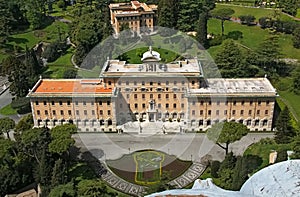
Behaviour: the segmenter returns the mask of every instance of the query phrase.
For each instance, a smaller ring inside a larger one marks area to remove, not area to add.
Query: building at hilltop
[[[146,28],[152,32],[154,28],[156,21],[157,6],[155,5],[148,5],[145,3],[141,3],[138,1],[132,1],[128,3],[113,3],[109,5],[110,10],[111,22],[116,34],[118,34],[121,30],[122,25],[127,24],[130,29],[135,32],[140,33],[143,28]]]
[[[69,122],[76,124],[81,131],[116,131],[118,127],[129,122],[140,121],[153,123],[158,122],[181,122],[185,131],[196,131],[209,129],[213,123],[225,121],[235,121],[244,124],[251,130],[263,131],[272,129],[276,92],[267,78],[250,78],[228,79],[216,78],[204,79],[201,63],[198,59],[188,59],[164,64],[160,62],[160,54],[150,48],[143,55],[141,64],[129,64],[124,61],[114,60],[107,60],[100,73],[99,79],[40,79],[28,94],[30,99],[35,126],[40,127],[44,126],[51,127]]]

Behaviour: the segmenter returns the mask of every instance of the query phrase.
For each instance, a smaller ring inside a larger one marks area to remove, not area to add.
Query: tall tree
[[[300,27],[296,28],[293,32],[293,46],[298,49],[300,49]]]
[[[2,44],[6,42],[7,40],[7,38],[11,30],[11,25],[14,20],[13,15],[9,8],[9,1],[4,0],[0,0],[0,44]]]
[[[292,125],[291,120],[289,109],[286,106],[281,113],[280,113],[278,118],[275,123],[276,127],[275,135],[274,140],[275,138],[276,143],[283,144],[289,143],[296,134],[295,130]]]
[[[160,0],[158,4],[158,25],[162,27],[175,28],[177,23],[178,13],[178,1],[176,0]]]
[[[107,189],[107,188],[103,182],[99,180],[82,180],[78,185],[78,196],[84,196],[88,197],[99,196],[107,197],[111,196],[111,194]]]
[[[221,27],[222,37],[224,34],[224,24],[225,20],[226,20],[230,19],[231,15],[233,15],[235,11],[233,9],[229,8],[224,8],[220,9],[216,9],[211,11],[211,14],[212,16],[221,20]]]
[[[278,41],[278,36],[271,36],[267,38],[259,45],[259,46],[256,51],[257,57],[257,65],[264,69],[268,74],[272,76],[272,75],[278,71],[276,71],[279,60],[281,54],[279,50],[280,49]]]
[[[179,1],[179,5],[180,9],[178,13],[178,17],[177,26],[179,30],[186,32],[195,30],[195,26],[199,18],[199,14],[202,8],[202,2],[198,0],[186,0],[182,1]]]
[[[234,122],[221,122],[213,125],[212,126],[212,127],[208,129],[206,134],[207,134],[208,139],[215,142],[218,146],[225,150],[225,153],[228,154],[229,143],[230,144],[238,140],[239,140],[249,132],[249,129],[244,125],[240,123]]]
[[[207,13],[203,12],[201,14],[200,12],[199,18],[197,22],[196,30],[197,34],[196,35],[196,39],[204,48],[208,48],[207,33],[207,23],[208,17]]]
[[[0,121],[0,132],[2,133],[6,133],[8,138],[10,139],[9,133],[11,129],[13,129],[15,126],[15,121],[10,118],[6,117],[5,118],[1,118]]]

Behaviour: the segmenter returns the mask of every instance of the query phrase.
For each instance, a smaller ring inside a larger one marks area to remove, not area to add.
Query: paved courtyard
[[[211,155],[212,159],[217,160],[222,160],[225,155],[224,150],[206,138],[205,134],[194,134],[196,133],[166,135],[162,134],[150,135],[128,134],[116,134],[94,133],[79,133],[74,136],[77,146],[81,147],[84,151],[88,150],[93,156],[101,161],[105,166],[105,160],[112,160],[120,158],[123,155],[140,150],[149,149],[159,150],[169,154],[174,155],[183,160],[193,160],[193,163],[187,171],[180,176],[170,182],[170,184],[174,185],[178,188],[182,188],[191,183],[201,175],[205,169],[205,167],[201,162],[201,158],[206,155]],[[102,175],[102,179],[108,183],[112,187],[119,190],[134,196],[141,196],[145,190],[145,187],[130,183],[122,179],[113,173],[106,167],[108,169],[106,173]],[[243,153],[249,145],[260,140],[261,138],[272,137],[272,133],[250,133],[239,141],[234,143],[230,146],[229,150],[239,155]]]
[[[93,154],[97,158],[102,161],[106,160],[112,160],[120,158],[123,155],[140,150],[151,149],[159,150],[171,155],[175,155],[182,160],[188,160],[199,161],[204,156],[208,154],[211,155],[213,160],[222,160],[225,155],[225,151],[211,141],[207,139],[206,135],[202,133],[170,134],[166,135],[162,134],[152,135],[126,134],[86,133],[78,133],[74,137],[78,146],[82,147],[83,146]],[[241,155],[249,145],[260,140],[262,138],[271,137],[274,135],[270,133],[250,133],[239,141],[234,143],[229,146],[229,151],[233,151],[234,154]]]

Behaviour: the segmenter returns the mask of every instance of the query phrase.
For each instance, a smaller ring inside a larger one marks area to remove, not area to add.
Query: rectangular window
[[[144,102],[142,105],[143,110],[145,107],[146,109],[146,104]]]
[[[62,101],[59,101],[59,104],[60,106],[63,105]]]
[[[244,105],[245,101],[243,101],[242,100],[241,105]]]
[[[76,110],[76,115],[79,116],[79,110]]]
[[[234,110],[232,110],[232,115],[235,115],[236,111]]]
[[[224,110],[224,115],[227,115],[227,110]]]
[[[182,103],[181,106],[182,109],[184,109],[184,103]]]
[[[47,102],[46,101],[42,102],[45,104],[43,105],[47,105]]]
[[[195,110],[192,110],[192,115],[195,115]]]
[[[210,101],[209,100],[208,105],[211,105],[213,103]]]
[[[159,102],[158,107],[159,108],[161,108],[161,104]]]
[[[111,111],[109,109],[107,112],[108,115],[111,115]]]
[[[204,101],[200,101],[200,105],[203,105],[204,103]]]
[[[269,105],[270,101],[268,99],[266,102],[266,105]]]
[[[95,115],[95,111],[93,109],[92,111],[92,115]]]
[[[208,115],[211,115],[211,110],[208,110]]]
[[[126,81],[126,85],[128,86],[129,85],[129,81]]]
[[[142,94],[142,99],[145,99],[145,94]]]
[[[252,114],[252,110],[249,110],[248,115],[251,115]]]
[[[236,101],[235,102],[234,100],[233,105],[236,105]]]
[[[150,82],[150,86],[154,85],[153,84],[153,82]]]
[[[169,81],[166,81],[166,85],[169,85]]]
[[[216,110],[216,115],[219,115],[219,110]]]
[[[176,99],[177,98],[176,94],[173,94],[173,98]]]
[[[258,105],[261,105],[261,101],[258,101]]]
[[[145,81],[141,81],[143,82],[140,84],[145,85]]]
[[[166,106],[167,110],[169,108],[169,104],[167,102]]]
[[[50,102],[53,104],[51,105],[55,105],[55,102],[54,101]]]
[[[130,95],[128,94],[126,94],[126,98],[129,99],[130,97]]]
[[[138,108],[138,104],[136,103],[134,105],[136,110]]]
[[[94,104],[93,100],[91,103],[92,107]]]
[[[250,105],[253,105],[253,101],[250,101]]]
[[[61,115],[64,115],[64,111],[62,109],[60,112]]]
[[[53,109],[52,113],[55,117],[56,114],[56,111],[54,110]]]
[[[260,110],[257,110],[257,115],[260,115]]]
[[[67,105],[69,106],[71,102],[69,101],[67,101]]]
[[[161,94],[158,94],[158,99],[161,99]]]
[[[84,110],[84,115],[87,115],[87,110]]]
[[[71,115],[71,110],[68,110],[68,115]]]
[[[83,101],[83,105],[86,105],[86,101]]]
[[[99,113],[101,115],[103,115],[103,110],[100,110]]]
[[[40,115],[40,110],[37,110],[37,115]]]
[[[175,102],[173,105],[173,108],[176,108],[177,106]]]
[[[99,101],[99,105],[102,106],[102,101]]]
[[[107,101],[107,105],[109,106],[110,105],[110,101]]]
[[[268,110],[265,110],[265,115],[268,115]]]
[[[166,99],[169,99],[169,94],[166,94]]]
[[[111,85],[112,84],[111,81],[108,81],[108,85]]]
[[[203,115],[203,110],[200,110],[200,115]]]
[[[45,112],[45,115],[48,115],[48,110],[43,111]]]
[[[37,105],[39,105],[39,102],[37,101],[34,103]]]
[[[192,101],[192,105],[195,105],[197,103],[194,101]]]
[[[217,105],[220,105],[220,101],[217,101]]]
[[[241,110],[240,114],[243,115],[244,114],[244,110]]]
[[[134,99],[137,99],[137,94],[134,94]]]

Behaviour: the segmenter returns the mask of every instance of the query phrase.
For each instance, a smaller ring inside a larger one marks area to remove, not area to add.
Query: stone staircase
[[[145,121],[147,122],[128,122],[118,127],[122,129],[124,133],[137,133],[143,135],[151,135],[161,133],[163,133],[163,128],[162,130],[163,124],[163,122],[151,122]]]

